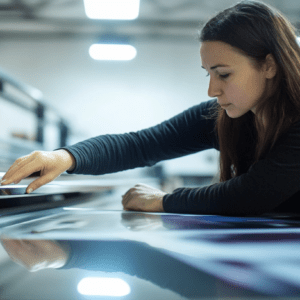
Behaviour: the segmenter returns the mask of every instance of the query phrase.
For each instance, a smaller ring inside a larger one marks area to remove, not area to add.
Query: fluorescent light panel
[[[86,277],[81,280],[78,284],[77,289],[79,293],[83,295],[100,296],[106,296],[121,297],[127,295],[131,292],[130,286],[123,280],[119,278],[112,278],[90,277]]]
[[[138,18],[139,12],[140,0],[84,0],[84,4],[86,15],[91,19],[117,19],[130,20]]]
[[[96,60],[131,60],[135,57],[137,53],[136,49],[132,46],[131,45],[115,44],[93,44],[89,49],[89,53],[92,58]]]

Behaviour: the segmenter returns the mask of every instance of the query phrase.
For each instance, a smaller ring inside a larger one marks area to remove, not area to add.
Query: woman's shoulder
[[[210,99],[212,100],[203,101],[200,103],[191,107],[184,112],[194,112],[201,115],[202,116],[207,117],[215,115],[218,106],[217,101],[217,99]]]
[[[217,103],[217,99],[215,99],[217,98],[213,99],[202,101],[198,104],[194,105],[195,106],[190,107],[190,109],[194,108],[195,109],[208,110],[206,109],[216,108],[218,104]]]
[[[300,120],[297,121],[293,123],[293,124],[282,133],[277,142],[278,144],[293,145],[299,145],[300,147]]]
[[[215,98],[213,99],[202,102],[199,104],[203,109],[207,109],[216,108],[218,104],[217,103],[217,99]]]
[[[291,132],[298,133],[300,134],[300,119],[296,121],[288,128],[287,132],[293,133]]]

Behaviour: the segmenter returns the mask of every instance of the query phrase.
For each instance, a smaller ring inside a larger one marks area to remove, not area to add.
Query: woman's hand
[[[163,205],[163,196],[167,194],[157,189],[144,184],[137,184],[132,188],[127,191],[122,197],[122,203],[125,210],[145,211],[152,212],[164,212]]]
[[[1,181],[1,185],[7,185],[13,183],[17,184],[23,179],[29,176],[34,173],[39,172],[41,176],[29,184],[26,190],[26,193],[30,193],[33,191],[58,177],[59,175],[67,170],[72,170],[75,166],[75,160],[72,154],[65,150],[61,149],[56,151],[35,151],[28,155],[17,159],[14,163],[9,169],[3,177]]]
[[[2,238],[1,242],[4,248],[10,257],[14,262],[23,266],[32,272],[47,268],[59,268],[64,266],[68,259],[69,255],[69,249],[65,246],[63,246],[58,243],[54,241],[48,240],[17,240]]]

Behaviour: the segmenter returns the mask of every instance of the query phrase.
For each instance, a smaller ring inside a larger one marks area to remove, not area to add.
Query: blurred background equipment
[[[55,148],[62,147],[67,144],[68,134],[70,130],[66,124],[66,122],[52,106],[48,104],[39,90],[16,80],[12,77],[0,69],[0,97],[1,121],[0,148],[0,172],[6,169],[19,157],[25,155],[35,150],[43,150],[50,147]]]

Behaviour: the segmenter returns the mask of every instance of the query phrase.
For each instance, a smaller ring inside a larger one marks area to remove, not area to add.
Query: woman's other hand
[[[63,267],[66,263],[68,259],[70,250],[65,246],[63,246],[58,243],[54,241],[48,240],[19,240],[2,238],[1,242],[4,248],[10,257],[14,262],[23,266],[32,272],[47,268],[58,268]]]
[[[163,196],[167,194],[159,190],[150,186],[143,184],[137,184],[132,188],[127,191],[122,197],[122,203],[125,210],[143,211],[154,212],[164,212],[163,205]]]
[[[26,178],[32,174],[38,172],[40,173],[40,176],[35,180],[29,184],[26,190],[26,193],[30,193],[35,190],[58,177],[62,173],[68,170],[74,169],[75,165],[75,160],[72,154],[65,150],[61,149],[56,151],[35,151],[28,155],[17,159],[2,178],[1,185],[8,185],[12,183],[18,184],[22,179]]]

